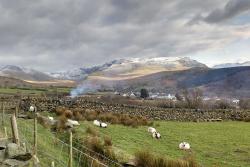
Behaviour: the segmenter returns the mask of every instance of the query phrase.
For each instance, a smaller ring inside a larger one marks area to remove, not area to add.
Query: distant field
[[[108,135],[112,137],[112,140],[117,152],[122,152],[127,159],[137,151],[144,149],[154,152],[156,154],[161,154],[173,158],[181,158],[185,153],[178,149],[179,142],[186,141],[191,144],[192,151],[199,163],[205,166],[223,166],[227,167],[232,166],[249,166],[250,162],[250,124],[243,122],[231,122],[213,123],[171,122],[161,122],[155,122],[157,130],[161,133],[163,139],[157,140],[152,138],[147,132],[147,127],[132,128],[119,125],[111,125],[106,129],[101,129],[96,127],[102,135]],[[78,128],[78,132],[84,134],[84,130],[88,125],[93,126],[91,122],[85,122],[81,122],[81,126]]]
[[[72,88],[63,88],[59,87],[61,88],[0,88],[0,94],[16,94],[20,93],[24,95],[31,94],[37,95],[41,95],[42,93],[49,92],[55,92],[57,90],[58,93],[69,93],[71,89]]]

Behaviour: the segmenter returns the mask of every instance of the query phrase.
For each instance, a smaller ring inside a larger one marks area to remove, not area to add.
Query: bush
[[[84,142],[87,147],[91,150],[100,154],[104,154],[104,146],[101,141],[99,137],[95,136],[90,136],[92,137],[87,137]]]
[[[92,121],[96,119],[97,119],[98,113],[95,111],[89,111],[84,113],[84,117],[85,117],[87,121]]]
[[[81,115],[79,111],[74,111],[73,113],[74,119],[78,121],[83,120],[84,120],[84,116],[83,118],[82,113]]]
[[[55,110],[56,115],[60,116],[61,115],[63,114],[66,109],[65,107],[57,107]]]
[[[88,126],[86,130],[86,134],[87,133],[93,136],[98,136],[99,134],[99,133],[95,128]]]
[[[64,113],[63,113],[66,118],[71,119],[73,117],[73,113],[69,110],[65,110]]]
[[[55,130],[59,132],[63,131],[67,128],[66,127],[65,123],[67,122],[67,118],[63,115],[61,115],[58,119],[57,126],[56,124]]]
[[[137,167],[197,167],[199,166],[196,161],[195,161],[193,157],[189,157],[183,160],[172,160],[162,156],[158,156],[154,155],[149,151],[140,151],[135,154],[135,163]]]
[[[141,88],[141,96],[139,97],[144,98],[148,98],[149,96],[148,90],[143,88],[142,90]]]
[[[110,113],[101,113],[97,111],[91,110],[85,110],[77,108],[70,110],[68,110],[62,107],[58,107],[56,110],[57,115],[61,115],[63,114],[68,118],[73,118],[77,120],[84,120],[86,119],[88,121],[99,120],[113,124],[121,124],[127,126],[136,127],[141,126],[145,126],[152,125],[153,122],[148,120],[146,117],[140,116],[134,116],[126,114]]]
[[[114,151],[113,152],[112,146],[105,146],[105,142],[103,143],[99,137],[96,136],[92,137],[94,136],[90,136],[85,139],[84,144],[91,150],[95,152],[103,155],[116,161],[117,161]],[[100,157],[98,158],[102,158],[104,157]],[[90,152],[91,153],[93,154],[94,153]],[[92,155],[94,156],[96,155]]]
[[[112,140],[110,136],[105,136],[104,139],[104,145],[107,146],[112,146]]]
[[[138,151],[135,155],[135,162],[136,166],[141,167],[153,167],[153,160],[154,162],[153,156],[148,152],[150,151],[140,151],[139,153]]]
[[[250,122],[250,116],[245,118],[244,119],[245,122]]]

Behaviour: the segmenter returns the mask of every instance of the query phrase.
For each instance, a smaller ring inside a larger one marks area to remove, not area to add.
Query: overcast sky
[[[52,71],[65,70],[77,67],[85,67],[103,63],[115,59],[130,57],[151,57],[188,56],[211,66],[218,63],[250,61],[250,0],[209,0],[205,1],[201,0],[0,0],[0,64],[4,65],[8,64],[29,67],[44,71]]]

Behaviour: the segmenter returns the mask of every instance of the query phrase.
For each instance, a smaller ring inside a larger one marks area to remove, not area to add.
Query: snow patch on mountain
[[[219,64],[212,67],[214,68],[228,68],[233,67],[246,66],[250,66],[250,61],[245,61],[247,62],[237,63],[231,63]]]

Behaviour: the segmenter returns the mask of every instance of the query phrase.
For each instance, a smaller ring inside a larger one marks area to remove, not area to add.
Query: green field
[[[183,141],[189,142],[196,159],[201,164],[205,166],[223,166],[227,167],[232,166],[250,166],[250,124],[243,122],[232,122],[212,123],[170,122],[155,122],[156,128],[162,135],[162,139],[159,140],[153,139],[147,131],[147,127],[132,128],[119,125],[111,125],[106,129],[101,129],[97,127],[95,128],[99,129],[101,135],[108,135],[112,137],[113,145],[115,146],[116,152],[120,152],[125,159],[133,155],[136,151],[145,149],[158,154],[164,155],[171,158],[181,158],[185,155],[184,151],[179,150],[178,147],[179,143]],[[93,126],[91,122],[82,122],[80,127],[78,128],[78,132],[84,134],[84,129],[88,126]]]
[[[26,95],[30,94],[35,95],[41,95],[41,94],[49,92],[56,93],[56,91],[59,93],[69,93],[71,89],[72,88],[65,88],[67,87],[63,88],[61,87],[59,88],[0,88],[0,94],[15,94],[13,95],[19,94]]]
[[[230,121],[226,122],[210,123],[177,122],[156,121],[154,127],[161,133],[162,137],[160,140],[153,139],[147,131],[147,127],[143,126],[136,128],[128,127],[120,125],[110,125],[105,129],[93,126],[92,122],[82,121],[80,126],[76,128],[77,135],[85,136],[86,134],[85,130],[88,126],[92,126],[98,130],[101,136],[107,135],[112,137],[113,147],[120,160],[127,160],[133,157],[134,153],[140,150],[147,150],[153,153],[175,159],[183,157],[186,153],[178,149],[179,143],[183,141],[189,142],[196,160],[203,166],[212,166],[227,167],[234,166],[245,167],[250,166],[250,124],[245,122],[234,122]],[[61,143],[54,144],[53,140],[53,136],[48,129],[44,129],[40,124],[38,127],[38,135],[39,157],[43,164],[49,164],[53,158],[51,155],[57,155],[57,160],[67,163],[68,156],[67,155],[67,147],[63,152]],[[32,144],[32,136],[33,120],[21,120],[17,121],[20,128],[20,136],[25,136]],[[48,157],[45,153],[48,153]]]

